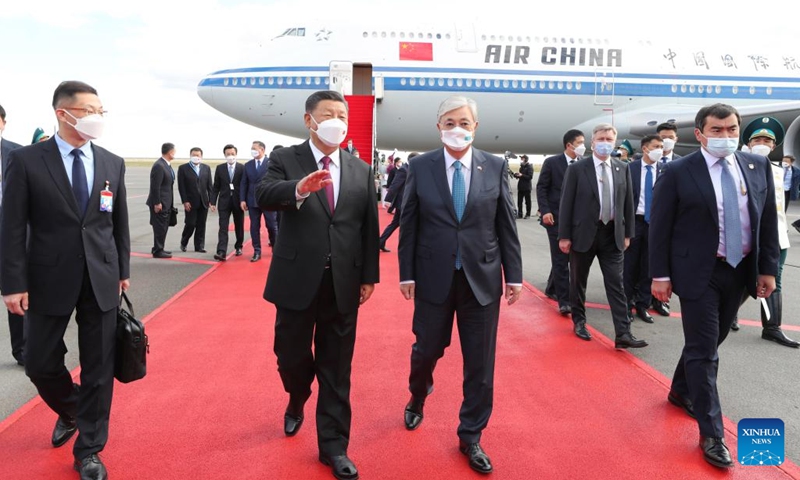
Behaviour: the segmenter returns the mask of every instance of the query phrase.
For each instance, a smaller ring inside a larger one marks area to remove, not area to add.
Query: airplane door
[[[455,24],[456,31],[457,51],[462,52],[476,52],[477,50],[474,28],[473,24]]]
[[[595,105],[613,105],[614,99],[614,71],[595,71]]]
[[[353,95],[353,63],[345,61],[332,61],[329,65],[329,85],[331,90],[336,91],[344,96]]]

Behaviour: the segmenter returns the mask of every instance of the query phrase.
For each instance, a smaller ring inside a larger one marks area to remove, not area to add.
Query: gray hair
[[[466,106],[470,108],[474,121],[478,121],[477,105],[475,101],[464,96],[456,95],[447,98],[440,104],[437,117],[437,123],[447,113],[453,110]]]
[[[611,131],[614,133],[615,137],[618,135],[617,129],[612,125],[608,123],[601,123],[594,127],[592,135],[593,139],[595,137],[597,133],[602,132]]]

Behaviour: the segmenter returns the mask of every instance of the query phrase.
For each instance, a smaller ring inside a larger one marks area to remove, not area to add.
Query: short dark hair
[[[175,145],[172,143],[167,142],[162,144],[161,151],[162,155],[164,155],[175,149]]]
[[[788,159],[793,163],[797,160],[796,159],[794,155],[788,154],[786,154],[782,157]]]
[[[669,130],[673,131],[677,133],[678,129],[676,125],[674,123],[670,122],[665,122],[660,124],[659,124],[656,129],[656,133],[659,133],[664,130]]]
[[[232,144],[228,144],[224,146],[223,150],[223,154],[225,154],[225,151],[231,149],[233,149],[236,155],[237,153],[238,155],[238,149]]]
[[[272,151],[274,151],[285,147],[281,146],[283,145],[277,144],[279,145],[274,145]]]
[[[97,90],[84,82],[76,81],[64,81],[55,89],[53,97],[52,105],[54,109],[58,108],[57,106],[67,99],[72,100],[77,93],[87,93],[97,95]]]
[[[518,157],[521,159],[527,160],[530,158],[525,154],[523,154]]]
[[[338,92],[330,90],[316,91],[308,97],[305,104],[305,109],[306,113],[310,113],[314,111],[320,102],[324,100],[331,100],[343,103],[345,108],[349,110],[348,104],[342,95]]]
[[[571,129],[566,132],[563,138],[563,143],[564,149],[569,144],[576,140],[578,137],[582,136],[586,137],[582,131],[575,129]]]
[[[203,153],[203,152],[201,148],[199,147],[192,147],[190,150],[190,155],[194,152],[199,152],[202,157]]]
[[[402,161],[402,158],[400,157],[396,157],[395,156],[394,161],[395,164]]]
[[[706,123],[707,117],[713,117],[721,120],[727,118],[732,115],[735,115],[738,125],[741,126],[741,117],[737,110],[732,106],[720,103],[717,103],[712,105],[706,106],[700,109],[697,114],[695,120],[695,127],[702,132]]]
[[[257,141],[253,141],[252,143],[259,146],[263,149],[266,150],[266,145],[261,141],[255,140]]]
[[[0,120],[5,121],[6,117],[6,112],[4,108],[0,104]]]
[[[644,136],[641,140],[640,147],[643,147],[651,142],[655,140],[659,141],[663,141],[662,140],[659,135],[653,134],[652,134]]]
[[[419,155],[419,153],[417,152],[412,152],[407,155],[408,160],[409,160]]]

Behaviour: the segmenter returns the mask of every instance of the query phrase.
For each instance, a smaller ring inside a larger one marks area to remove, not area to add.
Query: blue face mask
[[[729,138],[710,138],[703,135],[707,140],[706,150],[713,156],[720,158],[726,157],[734,153],[737,149],[739,140],[737,137]]]
[[[614,142],[596,142],[593,149],[595,153],[599,156],[607,156],[611,154],[614,150]]]

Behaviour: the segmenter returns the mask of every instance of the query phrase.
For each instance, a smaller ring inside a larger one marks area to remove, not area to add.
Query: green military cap
[[[628,151],[629,156],[633,155],[634,151],[634,150],[629,140],[625,139],[620,144],[619,148],[623,148]]]
[[[744,144],[748,144],[753,138],[762,137],[770,138],[774,141],[776,146],[782,145],[785,135],[785,130],[783,126],[777,119],[770,117],[762,117],[753,120],[746,126],[742,133],[742,140]]]
[[[32,144],[35,144],[39,142],[43,137],[48,137],[45,133],[45,131],[41,128],[36,128],[36,129],[33,135]]]

